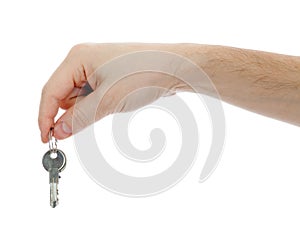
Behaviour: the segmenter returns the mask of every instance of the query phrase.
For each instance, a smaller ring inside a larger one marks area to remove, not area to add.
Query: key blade
[[[53,209],[54,208],[58,205],[58,188],[59,172],[58,168],[50,168],[49,173],[50,192],[50,205]]]
[[[50,185],[50,205],[53,209],[54,208],[58,205],[58,190],[57,183],[51,182]]]

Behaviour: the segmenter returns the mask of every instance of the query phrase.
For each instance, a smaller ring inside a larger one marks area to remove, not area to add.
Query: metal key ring
[[[51,127],[48,135],[49,147],[50,151],[54,153],[58,152],[57,151],[57,140],[58,139],[54,138],[54,129],[55,128]]]

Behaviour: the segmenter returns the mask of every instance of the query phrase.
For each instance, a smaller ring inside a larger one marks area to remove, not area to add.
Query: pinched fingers
[[[76,47],[71,50],[66,58],[53,74],[43,88],[41,97],[38,120],[39,126],[41,133],[41,138],[44,143],[48,141],[47,137],[50,128],[54,126],[54,119],[57,114],[59,109],[64,103],[66,99],[70,97],[74,93],[74,88],[78,87],[80,88],[86,85],[87,79],[87,72],[85,67],[83,63],[84,59],[84,53],[80,47]],[[66,107],[71,105],[63,105]]]

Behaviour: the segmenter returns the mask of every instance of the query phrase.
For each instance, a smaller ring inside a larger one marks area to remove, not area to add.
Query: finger
[[[61,100],[67,97],[72,91],[74,86],[80,86],[86,82],[84,67],[80,64],[76,64],[76,61],[70,61],[66,59],[58,68],[50,78],[44,87],[41,98],[39,114],[39,125],[41,133],[41,138],[43,142],[47,142],[47,138],[49,130],[54,124],[54,119],[58,111]],[[78,75],[78,73],[83,73],[82,75]]]
[[[83,83],[81,87],[74,87],[72,91],[68,96],[67,98],[70,99],[77,98],[75,97],[85,96],[91,93],[92,91],[93,93],[93,90],[88,82],[84,82],[86,83]]]
[[[47,137],[49,129],[54,125],[54,118],[58,112],[60,100],[67,96],[72,90],[73,86],[71,79],[72,77],[70,69],[68,68],[66,64],[62,63],[60,67],[56,70],[44,87],[43,90],[40,103],[39,116],[39,125],[41,133],[41,137],[43,142],[47,142]]]
[[[84,97],[88,95],[93,91],[88,82],[87,83],[86,82],[82,88],[77,87],[73,88],[72,92],[64,99],[60,101],[59,107],[66,110],[75,104],[76,100],[80,100]]]
[[[85,96],[78,96],[76,97],[70,98],[62,101],[60,102],[59,107],[60,108],[64,110],[68,110],[70,108],[77,102],[81,101],[84,97]]]

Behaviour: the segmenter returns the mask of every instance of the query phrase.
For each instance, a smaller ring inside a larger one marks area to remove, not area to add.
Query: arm
[[[300,125],[300,57],[289,56],[265,52],[218,46],[202,46],[192,45],[187,47],[187,54],[205,71],[212,81],[217,89],[222,100],[240,107],[274,118],[294,124]],[[204,89],[199,93],[210,94],[210,92]]]
[[[179,81],[164,74],[143,72],[122,79],[120,83],[113,86],[108,90],[104,90],[111,77],[116,74],[123,67],[116,67],[112,70],[96,72],[97,68],[122,55],[137,51],[150,50],[165,51],[175,53],[191,60],[204,70],[214,84],[222,100],[246,109],[291,123],[300,125],[300,113],[298,109],[300,101],[300,58],[296,57],[263,52],[218,46],[190,44],[88,44],[86,45],[78,45],[74,47],[43,88],[39,114],[39,125],[43,142],[47,142],[47,134],[51,126],[55,126],[55,137],[62,139],[67,137],[109,114],[119,112],[134,110],[147,104],[166,94],[166,91],[179,89],[185,91],[191,91],[189,87]],[[197,92],[212,96],[217,96],[214,91],[208,89],[199,81],[196,86]],[[55,123],[54,120],[59,108],[63,108],[67,111]],[[80,116],[73,113],[76,99],[80,99],[78,106],[80,110]],[[151,90],[144,90],[134,94],[139,89],[156,87],[162,88],[155,91]],[[80,127],[72,130],[72,124],[75,120]],[[95,117],[91,118],[95,113],[92,109],[97,109]],[[99,96],[103,97],[99,106]]]

